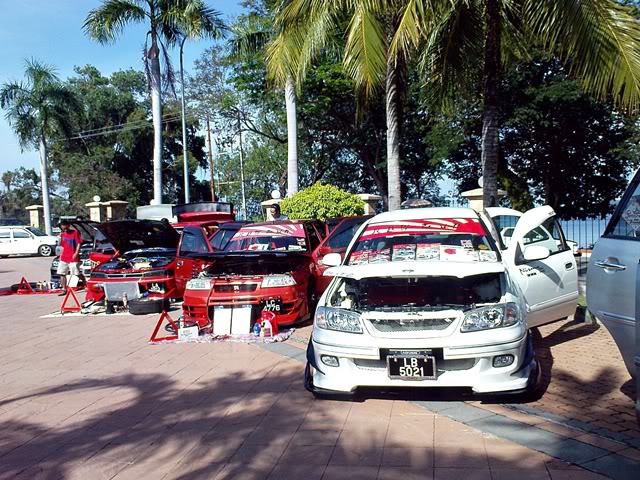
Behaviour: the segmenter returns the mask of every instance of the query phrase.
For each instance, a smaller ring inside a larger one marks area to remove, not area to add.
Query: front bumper
[[[540,370],[534,356],[531,336],[527,333],[522,337],[509,342],[491,346],[456,348],[454,353],[448,348],[433,349],[436,360],[437,379],[409,380],[389,378],[387,370],[386,356],[389,349],[400,350],[404,349],[402,342],[390,343],[388,349],[340,346],[321,343],[312,338],[307,353],[308,364],[305,382],[306,388],[316,393],[328,394],[347,394],[355,392],[359,387],[393,388],[398,387],[467,387],[478,394],[501,393],[517,393],[533,389],[540,380]],[[499,355],[514,355],[514,362],[508,367],[493,367],[493,358]],[[339,366],[333,367],[324,364],[320,358],[324,355],[338,357]],[[429,342],[425,340],[422,348],[413,344],[412,349],[420,348],[429,349]]]
[[[96,278],[92,275],[87,282],[87,287],[88,291],[95,295],[102,295],[104,291],[103,285],[106,283],[114,284],[115,283],[129,283],[134,282],[138,284],[141,294],[147,294],[147,296],[152,298],[171,299],[176,297],[176,290],[175,277],[163,275],[155,276],[146,276],[142,278],[137,278],[133,277],[127,278],[112,278],[106,277]]]

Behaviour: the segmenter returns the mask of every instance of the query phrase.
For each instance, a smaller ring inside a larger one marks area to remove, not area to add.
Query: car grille
[[[373,328],[379,332],[387,333],[396,332],[411,332],[424,331],[443,330],[449,327],[456,319],[456,317],[451,317],[447,318],[419,319],[368,319]]]
[[[171,270],[152,270],[145,272],[121,273],[115,273],[93,272],[91,274],[92,279],[103,279],[110,278],[108,279],[127,278],[146,278],[162,276],[173,276],[174,272]]]
[[[470,358],[468,359],[462,359],[436,360],[436,368],[438,372],[455,371],[461,371],[468,370],[474,367],[478,360],[474,358]],[[386,371],[387,367],[387,360],[377,360],[355,359],[353,361],[358,369],[369,371]]]
[[[258,285],[256,284],[250,284],[247,283],[243,284],[214,284],[214,291],[220,293],[246,292],[251,292],[256,290]]]

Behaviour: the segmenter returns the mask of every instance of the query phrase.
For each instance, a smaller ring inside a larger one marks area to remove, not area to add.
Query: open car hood
[[[206,270],[209,276],[228,275],[239,275],[237,276],[280,274],[291,272],[310,261],[309,255],[305,253],[293,252],[269,251],[271,252],[249,251],[247,252],[223,252],[198,255],[198,258],[206,259],[211,261]]]
[[[131,250],[150,248],[167,248],[176,249],[179,241],[179,234],[174,228],[159,221],[149,220],[121,220],[100,224],[97,228],[121,254]]]
[[[444,276],[461,278],[489,273],[501,273],[505,271],[504,263],[500,262],[458,262],[448,261],[444,262],[438,261],[408,261],[404,262],[388,262],[384,263],[331,267],[324,272],[324,276],[335,276],[357,280],[377,277],[382,278],[387,277],[400,278]]]

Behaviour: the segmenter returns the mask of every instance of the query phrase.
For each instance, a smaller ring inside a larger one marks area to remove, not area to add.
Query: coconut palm
[[[26,60],[25,77],[24,82],[12,82],[3,84],[0,90],[0,108],[6,110],[5,117],[13,128],[22,149],[34,148],[39,150],[40,162],[40,171],[44,212],[45,229],[47,234],[52,235],[50,200],[48,179],[48,141],[54,136],[62,134],[67,136],[70,131],[70,123],[69,118],[70,112],[78,111],[79,107],[73,95],[60,81],[52,67],[34,60]]]
[[[173,73],[167,49],[176,45],[183,36],[196,37],[218,37],[225,27],[217,11],[206,6],[202,0],[103,0],[102,5],[88,14],[84,24],[85,32],[92,38],[104,44],[114,42],[122,32],[125,26],[132,23],[144,23],[149,26],[144,47],[144,63],[151,94],[154,137],[153,169],[154,173],[154,204],[162,203],[162,77],[160,57],[164,58],[164,85],[173,91]]]
[[[321,0],[284,0],[276,16],[276,23],[279,33],[270,46],[269,65],[270,69],[279,69],[284,65],[288,67],[288,72],[294,72],[298,83],[302,80],[307,69],[316,56],[328,50],[334,50],[342,37],[346,39],[342,55],[344,67],[348,75],[352,77],[358,90],[367,98],[380,88],[385,88],[385,97],[387,132],[387,170],[388,178],[387,203],[389,210],[399,209],[401,201],[400,158],[400,145],[402,117],[406,88],[406,66],[417,45],[406,34],[408,23],[420,32],[430,21],[432,8],[430,0],[336,0],[329,2]]]
[[[266,53],[270,64],[270,77],[279,87],[284,88],[287,125],[288,158],[287,165],[287,197],[297,193],[299,187],[298,176],[297,132],[296,87],[293,69],[293,64],[284,54],[276,59],[270,57],[271,51],[265,50],[276,37],[276,30],[271,20],[257,15],[248,15],[232,28],[233,36],[230,42],[232,56],[242,58],[259,53]]]
[[[419,31],[415,25],[408,25],[404,35],[416,43],[426,40],[422,62],[431,81],[430,89],[438,99],[450,102],[463,90],[475,89],[479,79],[483,86],[482,164],[483,168],[483,201],[485,206],[494,206],[497,200],[499,152],[499,87],[502,67],[515,59],[528,59],[527,51],[530,46],[535,46],[561,59],[571,73],[579,79],[585,91],[602,99],[612,99],[618,106],[635,111],[640,105],[640,25],[628,9],[614,0],[449,0],[441,5],[432,29]]]

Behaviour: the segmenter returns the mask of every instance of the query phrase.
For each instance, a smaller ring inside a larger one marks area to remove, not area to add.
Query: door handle
[[[573,268],[573,263],[571,262],[567,262],[565,265],[565,269],[568,270],[574,269]]]
[[[626,270],[626,266],[614,263],[611,263],[605,260],[601,260],[603,261],[596,261],[594,264],[596,267],[604,269],[609,270],[621,271]]]

